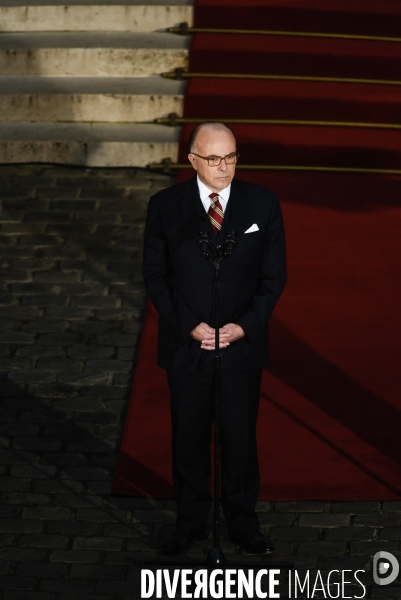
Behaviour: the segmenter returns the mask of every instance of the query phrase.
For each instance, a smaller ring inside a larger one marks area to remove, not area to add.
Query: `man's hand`
[[[193,338],[201,343],[201,348],[207,350],[214,350],[215,346],[215,329],[202,322],[193,330],[190,334]],[[229,343],[226,339],[228,334],[224,333],[222,334],[220,330],[219,348],[223,348],[228,347]]]
[[[220,338],[224,337],[224,340],[229,343],[233,342],[245,336],[245,332],[240,325],[233,323],[227,323],[224,327],[220,328]]]
[[[201,348],[207,350],[214,350],[215,346],[215,329],[202,322],[190,333],[193,338],[201,342]],[[219,330],[219,348],[226,348],[231,343],[245,336],[245,332],[240,325],[232,323],[227,324]]]

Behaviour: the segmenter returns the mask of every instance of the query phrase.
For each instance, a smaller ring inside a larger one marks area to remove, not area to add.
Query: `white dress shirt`
[[[212,199],[208,196],[213,192],[208,187],[204,185],[202,181],[201,181],[197,175],[197,181],[199,190],[200,198],[205,209],[206,213],[207,213],[212,203]],[[219,200],[222,207],[223,214],[225,212],[230,194],[231,182],[228,186],[219,192]]]

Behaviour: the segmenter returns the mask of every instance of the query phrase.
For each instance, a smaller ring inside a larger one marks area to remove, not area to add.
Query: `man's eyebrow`
[[[207,155],[206,159],[207,158],[212,158],[217,157],[215,158],[220,158],[220,156],[218,155],[213,154],[211,155]],[[230,156],[228,155],[233,154],[237,151],[233,151],[231,152],[226,155],[223,156]]]

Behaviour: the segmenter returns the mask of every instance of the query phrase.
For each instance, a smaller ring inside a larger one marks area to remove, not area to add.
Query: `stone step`
[[[49,123],[33,123],[20,122],[16,123],[0,123],[0,163],[15,163],[48,162],[89,166],[130,166],[145,167],[154,162],[161,162],[165,157],[177,162],[180,128],[173,128],[156,125],[107,124]]]
[[[143,77],[153,75],[179,67],[187,67],[190,38],[186,36],[179,36],[161,32],[155,33],[107,32],[103,33],[85,32],[65,33],[0,33],[0,72],[2,76],[68,76]]]
[[[0,5],[0,31],[7,32],[58,31],[122,31],[143,32],[161,30],[174,26],[182,22],[187,22],[192,26],[193,18],[193,11],[192,2],[175,0],[173,2],[164,0],[119,2],[115,3],[106,0],[89,2],[85,0],[68,1],[68,5],[64,2],[52,0],[47,2],[43,1],[26,3],[9,0],[1,0]]]
[[[185,82],[165,79],[159,77],[139,78],[97,77],[0,77],[0,121],[71,122],[127,122],[131,123],[149,121],[165,116],[173,111],[182,116]]]

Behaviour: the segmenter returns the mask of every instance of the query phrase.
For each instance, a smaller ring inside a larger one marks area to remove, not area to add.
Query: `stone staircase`
[[[114,4],[111,0],[69,0],[67,5],[58,0],[35,0],[28,5],[22,0],[0,0],[0,163],[50,162],[91,166],[132,166],[143,167],[166,158],[177,160],[180,129],[153,124],[154,120],[173,112],[182,115],[184,82],[160,78],[162,72],[187,66],[189,37],[173,35],[165,32],[166,28],[185,21],[191,24],[193,12],[192,0],[120,0]]]

